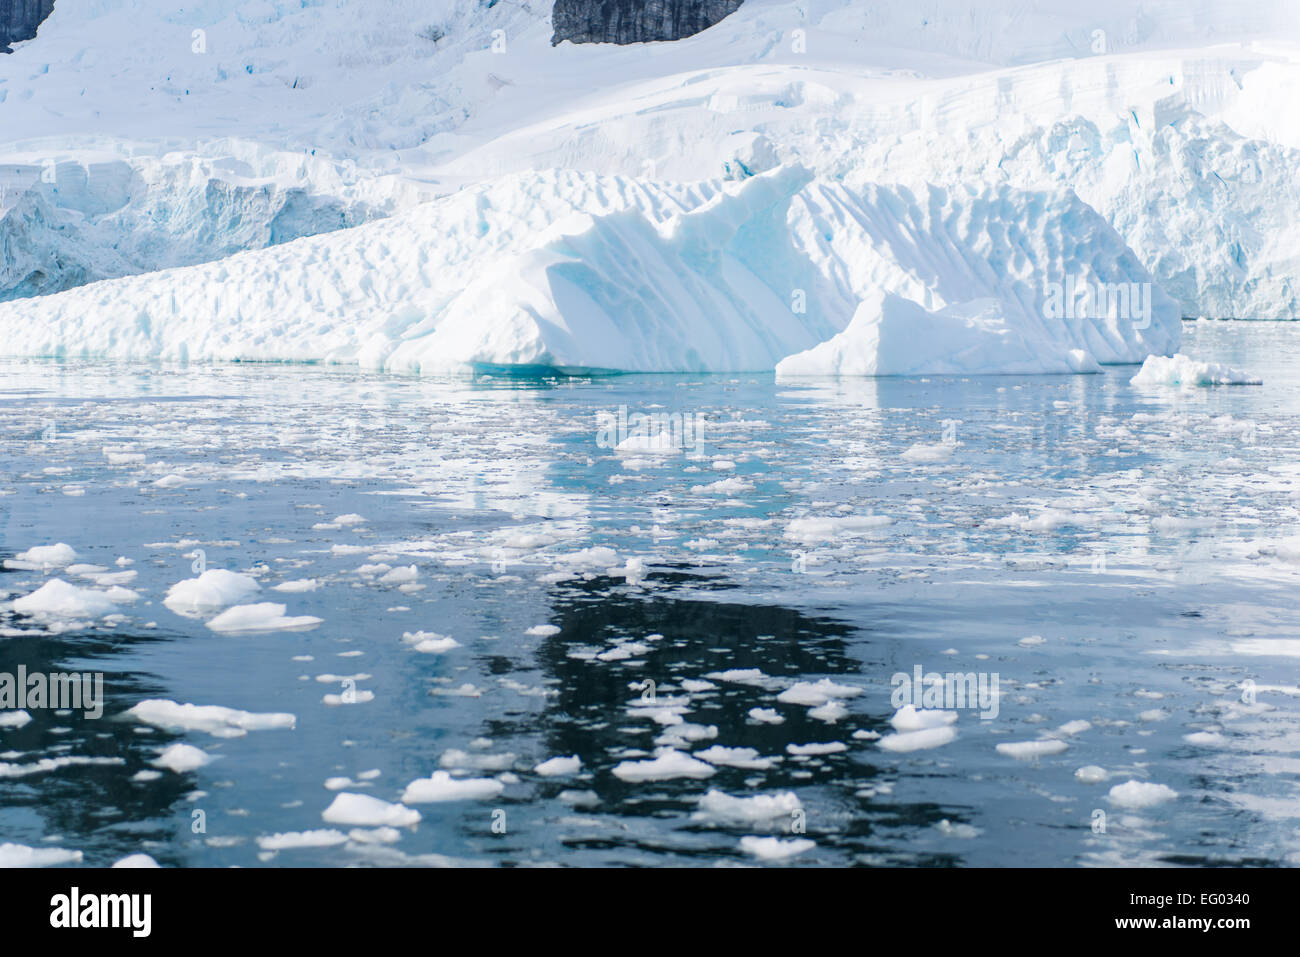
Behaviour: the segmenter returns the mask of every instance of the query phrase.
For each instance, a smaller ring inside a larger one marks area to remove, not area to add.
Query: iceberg
[[[1095,371],[1100,362],[1133,362],[1178,346],[1179,311],[1104,220],[1069,192],[1022,192],[1005,186],[984,190],[872,186],[859,191],[823,181],[793,164],[735,183],[716,184],[695,208],[681,209],[674,188],[640,180],[551,172],[513,176],[387,220],[196,266],[96,283],[55,295],[0,305],[0,323],[10,327],[6,351],[17,354],[163,360],[317,361],[428,375],[489,371],[585,373],[778,371],[784,374],[892,374]],[[1071,309],[1053,317],[1052,288],[1062,284],[1149,288],[1148,313],[1131,316]],[[491,219],[481,210],[524,210],[541,228],[524,230],[511,215]]]

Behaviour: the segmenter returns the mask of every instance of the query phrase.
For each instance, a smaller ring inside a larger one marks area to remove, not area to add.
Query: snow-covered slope
[[[88,282],[211,261],[409,211],[386,226],[363,226],[356,235],[396,253],[421,203],[465,190],[476,197],[518,187],[511,175],[568,169],[614,177],[624,191],[671,197],[685,210],[716,194],[719,182],[786,166],[804,166],[818,179],[790,207],[794,268],[809,257],[832,309],[800,326],[826,337],[843,330],[861,303],[882,300],[842,278],[855,268],[842,238],[824,263],[798,225],[798,211],[820,187],[838,183],[860,198],[880,184],[905,184],[914,195],[1012,189],[1054,195],[1071,188],[1111,224],[1184,315],[1299,317],[1300,120],[1277,104],[1300,88],[1300,2],[1277,0],[1235,6],[1198,0],[984,3],[977,0],[751,0],[716,26],[681,42],[628,46],[552,44],[548,1],[382,0],[366,3],[241,0],[180,6],[158,0],[62,0],[37,36],[0,64],[0,300],[56,292]],[[77,343],[54,327],[10,332],[60,311],[32,304],[0,310],[7,350],[124,348],[118,332]],[[272,334],[197,329],[225,319],[200,311],[184,318],[192,354],[230,354],[213,344]],[[921,299],[915,288],[939,288],[932,276],[896,293],[932,312],[1006,292],[995,289]],[[604,216],[620,201],[537,195],[541,210]],[[264,260],[331,282],[297,254]],[[383,279],[366,296],[377,311],[401,312],[401,297],[382,302]],[[1036,289],[1049,282],[1054,263],[1030,263]],[[435,258],[451,256],[435,234],[418,240]],[[308,339],[341,356],[356,345],[328,346],[323,335]],[[638,205],[647,221],[662,222],[667,212]],[[1006,210],[1007,221],[1030,227],[1024,210]],[[279,351],[308,357],[303,342]],[[104,308],[122,293],[94,294]],[[1079,346],[1105,362],[1106,348]]]
[[[367,226],[230,257],[215,263],[93,284],[62,294],[0,305],[10,350],[24,354],[189,360],[319,360],[426,374],[512,368],[578,371],[772,370],[783,357],[810,350],[845,328],[860,303],[883,289],[923,312],[990,302],[1024,348],[1012,349],[1006,336],[955,365],[934,356],[906,368],[877,363],[871,374],[911,372],[1088,371],[1101,362],[1130,362],[1177,347],[1178,313],[1112,229],[1072,193],[1024,193],[1004,187],[988,191],[871,187],[859,192],[817,179],[799,167],[783,167],[722,188],[652,186],[636,180],[573,173],[514,174]],[[1051,289],[1066,284],[1145,284],[1156,297],[1143,315],[1053,315]]]

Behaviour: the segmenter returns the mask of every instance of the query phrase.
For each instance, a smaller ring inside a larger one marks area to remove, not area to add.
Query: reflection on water
[[[1134,390],[1120,368],[1103,375],[780,383],[759,375],[429,381],[322,368],[15,362],[0,364],[0,559],[0,671],[104,671],[106,718],[32,710],[30,723],[0,730],[0,843],[79,849],[96,866],[140,850],[169,865],[755,864],[754,838],[779,838],[792,864],[1035,865],[1296,863],[1297,617],[1297,330],[1281,324],[1188,325],[1188,347],[1262,375],[1262,389]],[[218,631],[163,605],[169,587],[192,576],[196,548],[210,567],[250,574],[261,587],[251,599],[323,621],[303,630]],[[923,670],[999,677],[997,718],[963,709],[922,747],[898,749],[891,676]],[[499,795],[418,805],[422,821],[390,833],[321,816],[340,792],[398,801],[409,783],[439,770],[499,782]],[[296,715],[292,730],[158,729],[122,716],[143,698]],[[703,449],[598,442],[598,412],[704,416]],[[9,604],[55,578],[96,594],[107,574],[135,594],[108,613],[34,619]],[[72,564],[25,568],[17,554],[60,541],[76,548]],[[194,769],[157,769],[158,753],[183,741],[211,759]],[[679,777],[640,776],[662,748],[680,753]],[[577,755],[577,772],[545,776],[539,762]]]

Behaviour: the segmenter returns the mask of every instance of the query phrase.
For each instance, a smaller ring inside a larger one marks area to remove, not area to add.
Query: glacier
[[[322,361],[399,372],[441,374],[518,369],[567,372],[772,371],[782,360],[839,336],[866,342],[859,329],[864,300],[888,292],[890,326],[981,300],[996,302],[1003,333],[987,332],[976,350],[955,363],[938,351],[899,366],[897,339],[872,346],[880,356],[858,373],[1095,371],[1100,363],[1132,363],[1178,346],[1180,314],[1108,223],[1071,193],[931,188],[918,197],[905,187],[874,186],[861,191],[822,181],[800,166],[786,166],[734,183],[672,191],[639,180],[559,172],[512,175],[375,223],[195,266],[95,283],[55,295],[0,304],[9,351],[25,355],[143,360]],[[1119,315],[1050,318],[1050,278],[1107,284],[1144,284],[1154,290],[1155,307],[1146,322]]]
[[[1300,18],[1289,0],[1265,0],[1240,10],[1203,2],[1101,0],[1084,10],[1061,0],[1010,6],[927,0],[921,29],[914,3],[750,0],[717,25],[685,40],[645,45],[551,44],[550,2],[483,7],[477,0],[389,0],[353,7],[261,0],[180,8],[157,1],[62,0],[35,38],[0,60],[0,341],[4,354],[200,360],[315,361],[430,374],[478,368],[626,371],[780,369],[781,374],[1078,371],[1178,350],[1178,316],[1292,319],[1299,316],[1300,120],[1277,105],[1300,89]],[[1043,287],[1071,282],[1151,286],[1152,316],[1049,320]],[[904,354],[921,327],[962,337],[962,355]]]

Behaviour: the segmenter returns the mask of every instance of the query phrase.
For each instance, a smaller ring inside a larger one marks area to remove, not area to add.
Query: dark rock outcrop
[[[553,12],[553,45],[563,41],[626,44],[654,41],[669,41],[691,36],[717,23],[740,7],[743,0],[555,0]]]
[[[29,39],[35,36],[39,26],[52,12],[54,0],[0,0],[0,52],[12,52],[7,48],[10,43]]]

